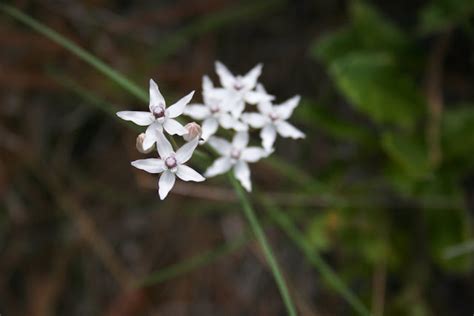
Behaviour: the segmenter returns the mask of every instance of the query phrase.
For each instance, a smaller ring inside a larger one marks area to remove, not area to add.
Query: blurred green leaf
[[[413,127],[417,119],[422,112],[424,107],[422,97],[418,92],[415,84],[410,77],[400,72],[398,64],[393,59],[390,55],[382,53],[351,53],[334,61],[330,67],[330,73],[335,81],[339,88],[358,110],[370,116],[375,122],[382,123],[391,123],[400,127],[409,129]]]
[[[426,178],[431,173],[431,169],[429,163],[426,151],[424,147],[413,139],[392,133],[385,133],[382,137],[381,144],[385,152],[392,160],[398,166],[404,171],[406,175],[414,179],[419,179]]]
[[[370,6],[357,2],[351,8],[351,17],[352,23],[350,27],[326,37],[319,41],[313,49],[313,54],[327,64],[331,76],[344,96],[360,111],[364,113],[379,124],[392,124],[407,129],[413,128],[418,117],[423,113],[424,105],[424,100],[418,89],[411,73],[409,71],[412,57],[406,58],[412,46],[407,36]]]
[[[398,28],[371,6],[362,2],[355,1],[351,7],[351,15],[353,23],[353,27],[363,47],[367,50],[398,51],[406,48],[409,44],[408,36],[407,36]]]
[[[439,31],[446,30],[452,27],[466,22],[470,16],[474,13],[474,1],[470,0],[434,0],[420,11],[420,23],[419,28],[422,33],[429,33]]]
[[[472,156],[474,155],[474,136],[474,106],[462,106],[458,108],[450,109],[444,112],[442,126],[442,136],[444,156],[448,159],[457,161],[466,159],[473,162]]]
[[[313,125],[327,133],[328,135],[340,140],[368,144],[373,142],[373,137],[370,133],[369,130],[361,126],[334,116],[334,114],[330,112],[328,107],[323,106],[307,99],[303,99],[299,108],[295,113],[295,118],[310,125]]]
[[[459,244],[467,240],[469,236],[466,218],[463,214],[464,210],[454,209],[428,209],[424,211],[427,225],[428,233],[430,237],[429,242],[429,248],[432,256],[437,264],[445,269],[455,272],[467,272],[472,266],[471,256],[459,256],[455,258],[446,259],[445,252],[448,247]]]

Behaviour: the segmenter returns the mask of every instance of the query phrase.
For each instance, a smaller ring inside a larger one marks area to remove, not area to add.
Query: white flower
[[[154,158],[137,160],[132,162],[132,166],[150,173],[163,173],[160,177],[158,185],[159,189],[159,194],[161,201],[165,198],[174,185],[176,176],[185,181],[191,181],[200,182],[206,179],[193,169],[183,164],[191,158],[191,157],[198,144],[198,138],[196,138],[192,141],[188,142],[175,152],[169,142],[162,133],[158,131],[156,144],[159,155],[161,159]]]
[[[242,120],[254,128],[261,128],[260,135],[262,139],[262,146],[267,150],[271,150],[275,141],[277,133],[286,138],[289,137],[294,139],[303,138],[305,137],[304,133],[286,121],[292,114],[300,100],[300,96],[296,96],[279,105],[273,105],[269,102],[262,102],[257,105],[260,113],[246,113],[242,114]]]
[[[205,173],[205,177],[212,177],[226,172],[233,167],[234,175],[240,182],[247,191],[251,191],[250,170],[247,162],[256,162],[262,158],[267,157],[269,153],[258,147],[247,147],[249,139],[249,136],[247,132],[237,132],[234,137],[232,143],[230,143],[224,139],[216,137],[211,137],[209,140],[209,144],[222,156],[215,160],[213,164],[209,167]]]
[[[166,109],[166,103],[156,83],[150,78],[150,83],[149,92],[150,96],[149,107],[149,112],[139,111],[122,111],[117,113],[117,116],[123,119],[134,123],[141,126],[148,126],[145,133],[145,137],[143,141],[143,148],[146,150],[153,146],[157,138],[158,133],[163,132],[163,129],[171,135],[183,135],[187,133],[187,131],[175,118],[182,114],[186,106],[190,101],[194,93],[194,91],[190,93]]]
[[[243,76],[235,76],[221,63],[218,60],[215,64],[216,72],[220,79],[221,85],[227,90],[229,103],[231,104],[231,112],[234,117],[239,118],[245,107],[245,103],[254,104],[261,102],[273,100],[274,97],[268,94],[264,91],[255,91],[254,88],[256,87],[258,78],[260,76],[262,68],[262,64],[258,64],[245,75]]]
[[[193,140],[196,138],[201,138],[202,133],[202,129],[200,125],[195,122],[191,122],[185,125],[186,130],[187,128],[188,133],[184,135],[183,134],[183,139],[188,142]]]
[[[215,134],[219,126],[219,125],[226,129],[230,129],[231,128],[238,131],[243,131],[247,130],[247,126],[229,114],[229,102],[226,98],[229,96],[223,88],[214,88],[212,83],[208,77],[204,75],[203,80],[203,94],[204,104],[191,104],[185,108],[184,114],[189,116],[197,120],[202,120],[202,138],[206,141],[211,136]]]

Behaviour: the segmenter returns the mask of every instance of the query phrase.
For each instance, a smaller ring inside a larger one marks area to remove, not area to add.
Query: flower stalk
[[[268,241],[260,223],[250,202],[245,191],[243,189],[240,184],[233,175],[229,172],[229,179],[242,205],[242,209],[256,237],[258,241],[278,287],[287,311],[288,315],[293,316],[297,315],[295,307],[289,292],[288,287],[281,271],[275,256]]]

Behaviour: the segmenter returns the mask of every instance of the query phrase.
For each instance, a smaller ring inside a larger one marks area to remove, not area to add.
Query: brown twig
[[[449,30],[440,36],[436,41],[433,49],[429,57],[426,73],[426,89],[428,112],[429,117],[427,125],[426,134],[428,149],[429,160],[432,166],[435,167],[439,165],[442,159],[442,154],[440,137],[441,129],[441,120],[443,109],[443,91],[442,87],[443,69],[443,62],[448,46],[451,32]]]

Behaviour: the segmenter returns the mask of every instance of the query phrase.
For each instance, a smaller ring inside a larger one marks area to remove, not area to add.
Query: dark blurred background
[[[235,74],[243,74],[259,62],[265,64],[260,81],[281,102],[298,93],[304,97],[291,121],[308,135],[303,141],[278,139],[274,157],[252,166],[253,183],[259,188],[253,201],[280,262],[301,315],[357,315],[316,258],[322,259],[374,315],[471,315],[474,311],[472,212],[474,208],[474,113],[473,94],[474,2],[470,0],[398,1],[232,1],[228,0],[148,1],[104,0],[77,1],[8,1],[6,2],[62,34],[145,88],[152,77],[171,101],[193,89],[200,90],[202,74],[209,74],[216,83],[214,60],[222,60]],[[200,184],[178,183],[164,202],[158,200],[155,177],[131,168],[130,161],[143,156],[134,149],[137,131],[117,120],[113,112],[122,109],[144,109],[146,105],[71,53],[0,10],[0,315],[285,315],[284,306],[258,245],[250,238],[238,203],[224,176]],[[275,223],[256,195],[266,196],[298,231],[299,242],[282,226]]]

